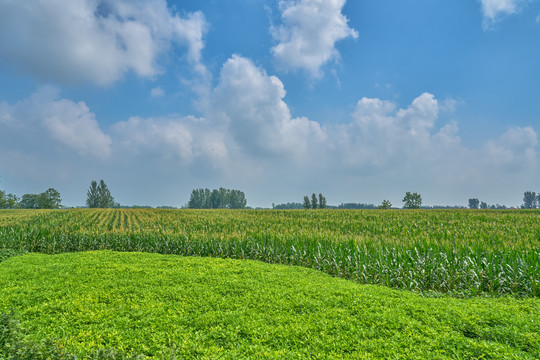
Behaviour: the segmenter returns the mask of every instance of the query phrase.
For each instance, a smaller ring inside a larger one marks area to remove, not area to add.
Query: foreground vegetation
[[[28,218],[29,212],[0,211],[0,248],[51,254],[93,250],[137,251],[167,254],[261,260],[267,262],[309,267],[337,276],[367,284],[375,284],[427,293],[446,293],[456,296],[497,295],[510,295],[524,297],[540,297],[540,212],[536,211],[383,211],[343,211],[321,210],[317,211],[177,210],[83,210],[36,212],[34,217]],[[13,218],[18,215],[24,218],[18,222]]]
[[[32,254],[15,257],[0,263],[0,311],[15,310],[14,316],[0,319],[0,358],[11,356],[10,351],[32,355],[25,358],[68,358],[67,353],[82,358],[133,358],[137,355],[169,359],[175,358],[228,359],[303,359],[308,358],[325,359],[338,358],[361,359],[536,359],[540,357],[540,304],[538,299],[488,298],[459,299],[449,298],[427,298],[408,292],[398,291],[379,286],[369,286],[334,278],[320,272],[305,268],[265,264],[260,262],[103,251],[54,255]]]

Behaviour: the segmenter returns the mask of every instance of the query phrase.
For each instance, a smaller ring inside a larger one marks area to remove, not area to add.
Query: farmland
[[[511,295],[521,297],[540,297],[540,211],[339,211],[265,211],[191,210],[187,211],[163,210],[71,210],[39,213],[30,218],[27,211],[12,216],[10,211],[0,212],[0,247],[29,252],[39,252],[49,254],[96,250],[134,251],[191,256],[206,256],[253,260],[312,268],[336,276],[368,284],[375,284],[425,293],[444,293],[456,296],[499,295]],[[13,216],[21,216],[21,220],[16,222]]]
[[[453,359],[462,358],[533,359],[540,358],[540,211],[340,211],[162,210],[95,210],[81,209],[62,211],[0,211],[0,345],[18,352],[20,358],[69,358],[67,353],[91,359],[145,358],[279,358]],[[13,355],[0,351],[0,358]]]

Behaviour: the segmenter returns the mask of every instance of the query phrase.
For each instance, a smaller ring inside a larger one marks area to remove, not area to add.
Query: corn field
[[[39,252],[49,254],[95,250],[134,251],[191,256],[206,256],[255,260],[314,268],[332,275],[368,284],[375,284],[414,291],[433,296],[444,293],[454,296],[497,296],[540,297],[540,211],[506,211],[432,210],[428,211],[374,210],[361,211],[355,210],[282,211],[274,210],[157,210],[153,209],[103,210],[78,209],[55,211],[0,211],[0,248],[28,252]]]

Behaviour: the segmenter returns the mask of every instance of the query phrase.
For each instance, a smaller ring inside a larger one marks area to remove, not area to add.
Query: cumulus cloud
[[[343,160],[342,165],[360,172],[367,171],[376,171],[387,168],[397,169],[411,166],[411,162],[428,164],[437,152],[448,152],[448,147],[459,147],[460,140],[457,136],[458,129],[456,124],[447,124],[437,131],[436,124],[440,110],[439,103],[432,94],[424,93],[414,99],[410,105],[404,108],[398,109],[398,105],[390,101],[365,97],[359,100],[352,116],[353,120],[349,123],[338,126],[334,129],[329,129],[335,143],[340,145],[332,151],[338,153],[334,156]]]
[[[379,201],[386,197],[397,205],[404,191],[421,191],[428,203],[430,195],[440,202],[452,203],[465,192],[480,198],[488,191],[493,194],[502,193],[509,187],[525,187],[538,171],[538,135],[532,127],[512,127],[500,137],[488,142],[479,149],[469,149],[461,143],[457,121],[442,123],[440,114],[451,110],[431,93],[423,93],[404,106],[384,99],[363,97],[358,101],[349,121],[341,124],[320,123],[306,118],[293,116],[285,100],[286,91],[282,82],[246,58],[236,55],[225,61],[202,117],[175,115],[145,118],[135,116],[110,126],[106,133],[101,130],[94,115],[84,103],[60,98],[55,88],[42,88],[27,99],[15,104],[0,103],[0,167],[8,176],[33,177],[41,181],[63,171],[82,178],[86,187],[89,177],[103,172],[119,184],[156,185],[163,197],[157,200],[148,195],[147,203],[166,202],[179,183],[186,185],[185,193],[198,186],[227,186],[243,188],[257,205],[270,204],[272,194],[284,194],[286,202],[308,191],[321,191],[330,198],[352,201]],[[134,185],[125,191],[127,198],[141,196]],[[359,188],[359,199],[351,199],[351,189]],[[312,186],[314,190],[306,190],[306,185]],[[29,169],[38,169],[28,175]],[[460,198],[457,203],[467,201]]]
[[[175,44],[187,47],[187,60],[194,65],[197,71],[204,72],[205,68],[200,64],[201,51],[204,46],[204,36],[207,26],[204,16],[201,12],[189,13],[184,17],[171,13],[165,0],[59,0],[51,1],[29,0],[27,1],[0,1],[0,60],[11,64],[22,71],[27,72],[46,80],[61,83],[71,83],[88,82],[99,85],[108,85],[120,79],[126,72],[131,71],[142,77],[151,77],[161,72],[156,58]]]
[[[282,24],[273,30],[273,37],[279,43],[272,48],[272,52],[277,61],[288,69],[302,69],[306,70],[315,77],[321,76],[321,67],[328,62],[339,57],[339,53],[336,47],[336,43],[349,37],[358,38],[358,33],[348,26],[348,20],[342,13],[342,9],[347,0],[281,0],[280,5]]]
[[[498,139],[490,141],[486,144],[485,149],[490,160],[490,162],[512,170],[536,167],[537,155],[536,149],[538,145],[538,135],[532,127],[512,127]]]
[[[484,16],[484,27],[487,27],[501,17],[513,14],[519,11],[521,5],[527,0],[481,0],[482,11]]]
[[[286,93],[283,84],[277,77],[268,75],[264,70],[257,67],[248,59],[235,55],[226,62],[222,68],[219,83],[213,93],[213,101],[210,116],[215,118],[216,124],[225,124],[234,142],[246,151],[261,155],[289,154],[301,156],[305,154],[312,141],[318,142],[324,140],[324,135],[319,124],[304,118],[292,118],[289,108],[283,99]]]
[[[212,165],[217,165],[226,160],[228,155],[226,147],[223,142],[223,135],[210,128],[204,119],[189,116],[185,117],[149,118],[132,117],[126,121],[118,122],[112,126],[112,133],[116,149],[124,152],[130,156],[149,155],[159,158],[171,160],[177,163],[187,165],[192,163],[194,159],[200,159],[209,160]]]
[[[58,90],[51,87],[43,87],[27,99],[13,105],[3,103],[0,107],[0,115],[2,130],[4,150],[16,148],[40,148],[44,150],[51,146],[60,147],[66,151],[73,151],[83,156],[89,156],[104,159],[111,154],[111,138],[102,132],[96,119],[84,102],[76,103],[70,100],[58,99]]]

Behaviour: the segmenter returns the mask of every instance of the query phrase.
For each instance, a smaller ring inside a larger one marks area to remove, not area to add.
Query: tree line
[[[304,209],[308,210],[309,209],[318,209],[316,208],[325,209],[327,206],[326,199],[320,192],[318,196],[314,193],[313,193],[310,200],[309,196],[304,196],[304,200],[303,205]]]
[[[219,209],[223,208],[234,209],[246,209],[247,201],[243,191],[221,188],[213,190],[202,188],[192,190],[189,201],[184,207],[194,209]],[[0,189],[0,209],[57,209],[62,207],[60,194],[55,188],[50,188],[40,194],[25,194],[20,198],[13,194],[9,194]],[[317,196],[314,192],[311,197],[306,195],[302,204],[295,202],[276,205],[272,203],[272,209],[388,209],[392,208],[392,204],[389,200],[385,200],[379,205],[359,203],[343,203],[338,206],[327,205],[326,199],[321,193]],[[90,208],[117,208],[122,206],[115,202],[112,194],[103,180],[92,180],[87,193],[86,206]],[[422,206],[422,196],[418,193],[407,192],[402,200],[404,209],[445,209],[464,208],[460,206]],[[540,194],[533,191],[525,191],[523,198],[522,209],[533,209],[540,208]],[[506,205],[490,205],[476,198],[470,198],[467,205],[471,209],[507,209]]]
[[[196,189],[192,190],[189,200],[187,204],[187,208],[194,209],[242,209],[246,208],[247,202],[245,193],[239,190],[226,189],[221,187],[221,188],[212,190],[205,188]]]
[[[25,194],[20,198],[13,194],[8,194],[4,191],[0,190],[0,209],[57,209],[61,207],[61,195],[55,188],[50,188],[43,192],[38,194]]]

